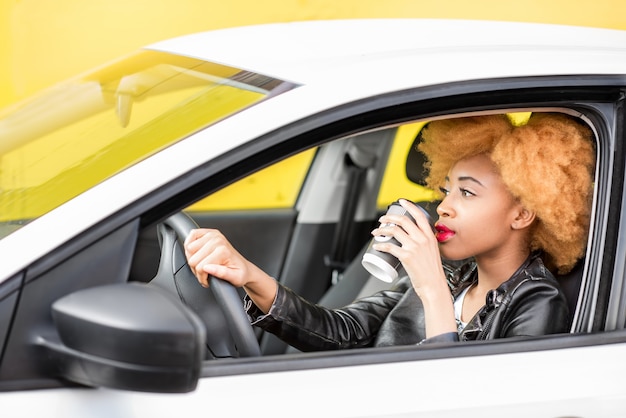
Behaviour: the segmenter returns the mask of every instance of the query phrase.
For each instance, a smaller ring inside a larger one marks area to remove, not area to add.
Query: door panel
[[[272,277],[279,277],[292,235],[297,213],[294,209],[275,209],[273,210],[259,210],[207,212],[188,212],[200,227],[219,229],[240,253],[258,266]]]

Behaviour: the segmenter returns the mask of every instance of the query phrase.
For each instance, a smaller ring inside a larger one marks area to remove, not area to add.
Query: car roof
[[[585,74],[624,74],[626,66],[626,31],[596,28],[531,23],[464,20],[416,19],[350,19],[346,20],[322,20],[266,24],[231,28],[178,37],[151,45],[147,48],[177,53],[221,63],[302,84],[321,83],[344,72],[342,79],[347,82],[346,71],[355,75],[352,79],[361,80],[366,76],[397,77],[399,67],[419,60],[423,72],[419,76],[428,78],[428,58],[445,63],[448,56],[450,69],[465,73],[473,67],[491,67],[490,77],[498,75],[493,71],[500,71],[502,76],[515,76],[515,67],[520,75]],[[442,67],[439,63],[432,73],[441,73]]]

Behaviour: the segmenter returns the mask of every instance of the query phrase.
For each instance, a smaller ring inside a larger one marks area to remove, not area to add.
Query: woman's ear
[[[536,216],[534,211],[531,211],[520,205],[517,215],[513,221],[511,225],[512,229],[517,229],[517,230],[526,228],[530,226],[533,222]]]

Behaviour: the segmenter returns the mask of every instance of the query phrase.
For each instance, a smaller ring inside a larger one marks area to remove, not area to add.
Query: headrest
[[[422,141],[422,132],[424,128],[422,128],[417,134],[409,149],[406,161],[406,167],[405,169],[407,177],[412,182],[422,186],[426,186],[426,179],[428,172],[425,166],[427,159],[425,155],[417,148],[418,144]],[[418,204],[427,211],[431,215],[432,219],[438,219],[437,208],[440,202],[439,200],[425,201],[420,200]]]
[[[425,155],[417,149],[417,145],[421,142],[422,136],[421,134],[423,127],[416,136],[409,150],[406,161],[406,174],[408,179],[414,183],[425,186],[425,179],[427,175],[427,172],[425,168],[425,164],[427,160]]]

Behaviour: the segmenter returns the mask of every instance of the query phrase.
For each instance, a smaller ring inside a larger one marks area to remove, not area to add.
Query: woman
[[[385,215],[380,218],[381,226],[371,234],[393,236],[402,246],[378,243],[375,248],[393,255],[400,260],[407,274],[394,288],[356,301],[340,309],[329,309],[307,302],[269,276],[239,254],[219,231],[207,229],[194,230],[186,240],[185,249],[190,267],[202,285],[207,286],[207,275],[216,276],[246,290],[246,308],[254,323],[302,351],[538,335],[566,332],[568,312],[565,297],[546,265],[561,273],[567,272],[583,256],[590,215],[595,155],[590,130],[569,117],[559,114],[535,114],[525,125],[515,126],[505,114],[432,121],[425,130],[420,148],[429,161],[428,186],[441,190],[443,199],[437,210],[439,217],[433,233],[424,215],[410,202],[400,201],[417,222],[402,216]],[[441,260],[470,260],[453,270]]]

